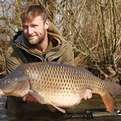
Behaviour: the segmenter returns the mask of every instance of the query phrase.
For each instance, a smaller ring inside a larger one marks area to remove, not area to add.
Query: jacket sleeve
[[[15,70],[16,67],[22,63],[22,62],[17,55],[13,48],[10,46],[7,51],[6,53],[5,60],[5,64],[7,73],[11,72],[11,71]]]

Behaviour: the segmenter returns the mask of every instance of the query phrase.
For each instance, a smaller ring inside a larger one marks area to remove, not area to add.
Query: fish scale
[[[115,105],[114,101],[113,96],[121,94],[121,87],[120,85],[110,81],[104,81],[99,78],[95,76],[90,72],[83,68],[70,66],[70,65],[63,64],[59,64],[55,62],[35,62],[37,63],[32,63],[24,64],[20,65],[16,70],[9,74],[4,78],[0,80],[0,95],[5,95],[9,96],[11,95],[13,96],[24,97],[29,94],[30,95],[34,97],[39,103],[44,104],[52,105],[53,106],[57,109],[62,112],[65,112],[64,107],[70,107],[74,105],[76,105],[80,103],[82,99],[89,98],[87,91],[91,91],[93,95],[94,94],[99,94],[102,99],[106,107],[107,111],[112,112],[114,109]]]
[[[79,75],[75,74],[75,72],[73,68],[72,67],[69,71],[67,66],[67,68],[62,68],[58,66],[57,67],[52,65],[52,67],[50,66],[51,67],[47,66],[46,69],[46,71],[42,71],[45,73],[40,72],[42,73],[40,74],[44,76],[40,76],[38,77],[42,79],[39,80],[45,80],[49,82],[48,80],[50,80],[51,83],[50,84],[48,83],[49,86],[52,82],[53,84],[52,83],[53,87],[56,82],[59,83],[59,81],[61,85],[65,87],[72,84],[78,85],[74,87],[76,87],[81,88],[83,84],[88,87],[87,85],[89,84],[89,87],[91,84],[93,85],[94,86],[98,86],[100,87],[101,82],[98,83],[98,81],[94,81],[95,85],[93,84],[92,83],[91,78],[92,77],[88,77],[88,73],[84,74],[80,72],[80,75],[78,71],[77,70],[78,74]],[[33,73],[32,75],[34,68],[35,67],[30,68],[32,67],[30,66],[29,76],[34,75]],[[64,79],[61,75],[65,74],[63,73],[66,72],[66,79]],[[81,78],[82,81],[78,80]],[[96,79],[94,78],[94,76],[92,80]],[[44,79],[41,77],[45,77]],[[43,68],[43,67],[41,64],[42,68]],[[37,71],[41,72],[38,70],[37,70]],[[91,83],[90,85],[89,83],[91,82]],[[45,64],[44,66],[46,66]],[[72,68],[72,72],[71,70]],[[32,74],[31,72],[32,70]],[[100,80],[99,78],[98,80]],[[75,79],[75,83],[74,81]],[[55,68],[52,68],[53,67]],[[68,73],[69,72],[71,73]],[[44,75],[45,74],[47,75]]]

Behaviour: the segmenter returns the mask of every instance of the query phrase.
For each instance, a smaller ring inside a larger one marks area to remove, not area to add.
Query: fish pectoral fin
[[[115,103],[114,99],[113,98],[109,93],[105,93],[105,94],[101,96],[104,103],[106,107],[107,111],[112,112],[114,111]]]
[[[62,108],[59,107],[54,104],[55,103],[50,102],[49,104],[51,105],[59,111],[63,113],[66,113],[66,111]]]
[[[28,94],[35,98],[38,102],[42,104],[46,104],[44,99],[38,92],[31,90],[30,90]]]

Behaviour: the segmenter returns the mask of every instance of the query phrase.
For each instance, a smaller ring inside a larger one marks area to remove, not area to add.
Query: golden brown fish
[[[71,106],[79,104],[81,100],[85,98],[85,94],[87,90],[91,90],[93,92],[92,93],[100,95],[106,107],[107,111],[112,112],[114,109],[114,101],[113,96],[121,94],[121,86],[118,84],[114,83],[110,81],[104,81],[95,76],[84,68],[75,67],[68,65],[62,64],[58,64],[54,62],[39,62],[35,63],[32,63],[20,65],[20,66],[16,68],[17,69],[2,79],[0,81],[1,96],[2,95],[23,97],[28,94],[33,96],[39,102],[42,104],[48,104],[53,106],[57,109],[62,112],[65,112],[64,107],[71,107]]]

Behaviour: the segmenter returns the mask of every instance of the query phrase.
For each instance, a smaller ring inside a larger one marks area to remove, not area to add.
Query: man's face
[[[33,18],[31,21],[27,20],[22,24],[23,26],[23,31],[24,35],[27,39],[30,44],[35,45],[42,42],[43,40],[44,42],[45,37],[47,33],[46,34],[49,24],[48,26],[48,21],[44,22],[41,16],[36,16],[38,17]]]

